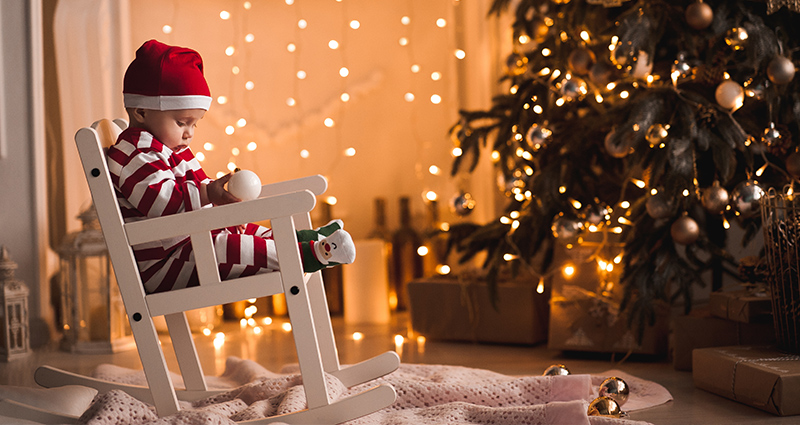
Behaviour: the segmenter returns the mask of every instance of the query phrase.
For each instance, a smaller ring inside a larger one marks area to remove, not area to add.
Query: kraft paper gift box
[[[760,323],[744,323],[712,316],[707,307],[693,308],[689,314],[676,316],[672,321],[672,339],[671,348],[673,359],[673,365],[676,370],[692,371],[692,353],[694,349],[738,345],[769,345],[775,342],[774,328],[772,322]]]
[[[745,323],[766,322],[772,321],[772,300],[768,293],[754,294],[747,290],[736,290],[738,291],[716,292],[711,292],[709,300],[709,309],[713,315],[722,318]]]
[[[548,348],[556,350],[613,353],[629,353],[655,355],[666,354],[668,345],[669,306],[656,304],[657,318],[654,326],[646,325],[642,339],[638,341],[635,325],[629,328],[627,314],[619,312],[619,303],[612,298],[604,297],[574,285],[564,285],[559,288],[554,288],[550,309],[550,321],[548,339]]]
[[[783,352],[769,346],[730,346],[728,347],[695,349],[693,355],[693,379],[696,387],[777,415],[786,416],[800,414],[800,356]]]
[[[431,339],[494,343],[503,343],[533,345],[544,341],[547,336],[548,304],[548,293],[540,294],[536,292],[537,281],[502,281],[498,284],[496,309],[492,304],[488,284],[478,279],[460,280],[456,278],[425,278],[409,282],[407,286],[409,298],[412,329],[417,333]]]

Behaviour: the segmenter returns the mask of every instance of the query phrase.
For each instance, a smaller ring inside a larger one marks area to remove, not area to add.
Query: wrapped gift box
[[[772,321],[772,300],[768,293],[754,294],[747,290],[737,290],[739,291],[715,292],[710,294],[709,303],[709,309],[713,315],[724,319],[728,319],[745,323],[760,323]]]
[[[800,356],[789,354],[770,347],[760,346],[730,346],[728,347],[695,349],[693,355],[693,378],[695,386],[725,397],[766,411],[778,415],[784,416],[800,414],[800,374]]]
[[[554,289],[551,301],[548,349],[571,351],[584,351],[612,353],[663,354],[667,352],[668,343],[669,307],[665,304],[656,304],[657,318],[654,326],[646,325],[641,341],[637,340],[635,324],[632,329],[628,324],[627,314],[619,312],[619,304],[613,299],[601,296],[579,287],[571,285],[565,285]]]
[[[525,344],[530,345],[543,342],[547,337],[548,303],[548,293],[539,294],[536,290],[536,282],[528,281],[500,282],[497,288],[497,309],[492,305],[488,285],[483,281],[474,279],[462,280],[455,278],[426,278],[409,282],[407,286],[409,298],[412,327],[414,331],[431,339],[495,343]]]
[[[692,351],[697,348],[718,347],[737,345],[768,345],[775,342],[774,328],[771,322],[761,323],[744,323],[720,318],[711,315],[708,308],[694,308],[689,314],[673,317],[672,340],[673,367],[677,370],[691,371],[692,367]]]

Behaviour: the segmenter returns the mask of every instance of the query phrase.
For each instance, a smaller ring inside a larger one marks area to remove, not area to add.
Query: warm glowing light
[[[417,248],[417,254],[420,256],[425,256],[429,253],[429,249],[428,247],[423,245]]]
[[[624,201],[620,202],[620,207],[624,209],[626,209],[630,207],[630,202],[628,201]]]
[[[644,188],[646,187],[646,183],[644,181],[634,178],[632,180],[635,185],[640,188]]]
[[[262,319],[262,323],[267,326],[272,324],[273,323],[273,319],[270,317],[265,317]]]
[[[234,126],[230,125],[227,125],[225,129],[225,133],[228,135],[232,135],[235,131],[235,130]]]
[[[450,273],[451,269],[448,265],[444,264],[441,264],[436,266],[436,272],[441,275],[446,275]]]
[[[350,96],[349,93],[342,93],[340,96],[340,100],[343,102],[347,102],[350,100]]]
[[[204,142],[203,148],[207,151],[213,151],[215,147],[211,142],[206,142],[205,144]]]
[[[541,54],[546,57],[551,55],[552,53],[552,51],[548,48],[544,48],[541,50]]]
[[[220,12],[219,15],[222,20],[226,20],[230,19],[231,16],[229,12],[224,10]]]
[[[507,253],[503,255],[503,259],[508,262],[508,261],[512,261],[517,258],[517,256],[509,253]]]
[[[435,201],[438,197],[437,193],[433,191],[427,191],[425,194],[425,198],[429,201]]]
[[[724,216],[722,217],[723,223],[723,227],[727,230],[728,228],[729,230],[731,226],[730,224]]]
[[[227,169],[232,172],[237,168],[236,164],[233,162],[229,162],[227,165]]]
[[[287,44],[287,51],[291,52],[295,52],[296,50],[296,45],[294,43],[291,43]]]
[[[218,96],[217,101],[219,104],[223,104],[227,103],[227,97],[225,96]]]
[[[296,74],[297,78],[302,80],[306,78],[307,76],[306,72],[302,70],[298,70]]]
[[[357,20],[351,20],[349,24],[350,28],[353,29],[358,29],[360,26],[360,22]]]
[[[203,335],[206,336],[210,336],[211,332],[211,329],[204,327],[202,330]]]
[[[254,88],[254,82],[252,81],[247,81],[245,84],[245,88],[248,90],[253,90]]]
[[[402,16],[401,19],[401,23],[404,25],[409,25],[410,23],[410,17],[406,16]]]
[[[436,71],[438,72],[434,72],[431,74],[431,78],[433,81],[437,81],[440,80],[442,76],[440,72]]]
[[[199,152],[194,156],[199,160],[197,161],[201,161],[201,162],[205,160],[205,154],[203,152]]]
[[[558,189],[559,193],[563,194],[564,193],[566,192],[566,187],[562,185]]]
[[[257,326],[253,328],[254,335],[255,334],[260,334],[262,332],[262,328]]]
[[[225,54],[228,56],[232,56],[235,52],[235,48],[232,46],[228,46],[225,50]]]
[[[291,323],[287,322],[283,322],[281,326],[282,330],[283,330],[286,332],[288,332],[292,330],[292,326]]]
[[[349,69],[345,67],[341,67],[339,70],[339,75],[342,77],[347,77],[349,74]]]
[[[356,152],[355,148],[351,147],[348,147],[344,152],[345,156],[351,157],[355,156]]]
[[[581,39],[588,42],[590,39],[589,33],[588,32],[584,30],[585,31],[581,31],[580,35]]]
[[[334,196],[329,196],[325,198],[325,202],[330,205],[332,206],[337,204],[338,203],[338,199]]]
[[[435,165],[431,165],[429,168],[429,173],[433,175],[438,175],[441,173],[441,169],[437,166]]]
[[[240,73],[240,68],[237,66],[233,66],[231,69],[232,74],[237,75]]]
[[[222,171],[218,171],[216,174],[216,178],[218,179],[224,176],[226,173]]]
[[[533,111],[537,114],[542,114],[543,112],[543,108],[542,106],[537,104],[533,107]]]
[[[359,332],[354,332],[352,335],[353,340],[358,341],[362,340],[364,336],[363,333]]]
[[[250,33],[249,33],[245,35],[245,41],[249,43],[254,41],[254,34]]]
[[[334,125],[334,120],[331,118],[325,118],[324,121],[324,125],[329,128],[333,127]]]
[[[436,20],[436,23],[437,27],[442,28],[446,26],[446,20],[442,18],[440,18]]]
[[[421,69],[419,65],[415,64],[414,63],[411,67],[412,74],[413,73],[418,73],[420,70]]]
[[[684,189],[682,192],[682,194],[684,197],[688,197],[690,193],[688,189]]]
[[[618,95],[623,99],[627,99],[629,96],[629,92],[627,91],[623,91]]]
[[[223,338],[214,338],[213,343],[215,349],[221,349],[221,348],[224,344],[225,341],[223,336]]]
[[[465,59],[466,55],[466,53],[465,51],[461,49],[456,49],[458,50],[455,50],[454,54],[457,59]]]
[[[287,98],[286,102],[288,106],[295,106],[296,104],[296,100],[294,98],[290,97],[288,98]]]
[[[562,270],[563,275],[568,278],[573,276],[575,273],[575,267],[571,265],[566,265]]]
[[[768,164],[765,164],[759,168],[756,172],[756,176],[761,177],[764,172],[768,166]]]
[[[523,45],[528,44],[530,41],[531,40],[529,36],[525,34],[520,34],[518,38],[518,42]]]
[[[298,28],[303,29],[304,29],[307,27],[308,23],[305,19],[300,19],[297,24]]]
[[[172,31],[172,27],[169,25],[164,25],[162,28],[162,32],[166,34],[170,34]]]
[[[394,341],[396,346],[402,346],[405,340],[405,339],[402,335],[398,334],[394,336]]]
[[[573,201],[571,202],[574,208],[578,210],[582,207],[582,205],[579,201],[575,200],[571,200]]]
[[[241,318],[239,322],[241,328],[245,328],[247,325],[247,319],[245,318]]]
[[[328,47],[331,49],[336,49],[340,46],[339,45],[338,41],[334,40],[330,40],[328,43]]]
[[[235,147],[234,146],[231,150],[232,155],[234,156],[238,156],[240,153],[240,152],[239,148]]]
[[[300,154],[301,158],[308,158],[310,155],[309,151],[305,149],[304,149],[300,151]]]
[[[402,37],[400,38],[399,38],[398,42],[400,45],[401,46],[407,46],[409,42],[409,41],[407,37]]]
[[[463,153],[462,149],[458,147],[455,147],[451,152],[454,157],[460,157]]]
[[[441,96],[437,94],[435,94],[430,97],[430,99],[431,103],[436,104],[440,104],[442,100]]]
[[[491,154],[491,158],[493,161],[497,161],[500,159],[500,155],[499,151],[493,150]]]

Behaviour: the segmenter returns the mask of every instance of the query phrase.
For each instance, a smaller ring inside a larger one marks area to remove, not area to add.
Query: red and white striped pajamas
[[[142,129],[129,128],[120,135],[116,144],[108,149],[107,158],[111,177],[124,220],[128,222],[196,210],[202,207],[200,197],[200,185],[211,181],[189,149],[176,153],[155,139],[152,134]],[[199,285],[192,247],[188,236],[137,245],[133,247],[135,256],[146,292],[151,293]],[[236,227],[217,230],[212,233],[222,280],[278,269],[277,257],[271,229],[250,223],[241,234]]]

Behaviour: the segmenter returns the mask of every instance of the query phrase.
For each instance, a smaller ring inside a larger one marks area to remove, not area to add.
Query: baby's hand
[[[222,205],[231,203],[240,202],[241,200],[233,195],[225,189],[225,185],[231,177],[232,173],[229,173],[224,176],[207,184],[207,192],[208,200],[214,205]]]

